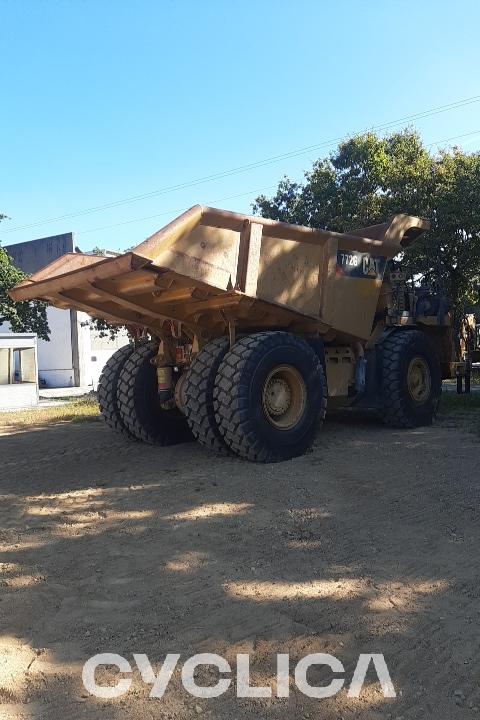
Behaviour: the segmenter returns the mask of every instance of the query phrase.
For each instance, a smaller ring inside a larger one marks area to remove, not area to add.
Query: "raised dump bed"
[[[429,226],[426,220],[399,214],[386,222],[345,233],[330,232],[198,206],[194,207],[126,254],[111,259],[75,253],[65,255],[10,291],[16,301],[41,298],[60,308],[76,308],[115,324],[126,324],[135,341],[115,353],[104,368],[98,390],[100,408],[108,425],[128,437],[165,445],[193,436],[203,445],[219,453],[232,452],[246,459],[265,462],[284,460],[303,453],[310,446],[328,403],[376,408],[388,424],[402,428],[430,422],[438,405],[442,375],[450,374],[453,338],[445,298],[408,284],[402,271],[391,272],[387,263]]]
[[[294,331],[342,334],[366,340],[370,335],[386,262],[429,226],[425,221],[406,215],[397,215],[389,222],[343,234],[297,226],[196,205],[123,256],[108,258],[76,253],[67,254],[33,275],[11,292],[15,301],[42,297],[55,306],[82,310],[111,322],[160,329],[166,318],[182,321],[191,331],[202,330],[212,336],[221,335],[229,319],[234,319],[239,329],[282,327]]]

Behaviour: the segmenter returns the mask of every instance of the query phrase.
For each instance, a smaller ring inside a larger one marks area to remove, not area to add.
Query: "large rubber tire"
[[[391,427],[402,428],[409,428],[431,424],[438,407],[441,391],[441,370],[439,360],[435,351],[426,335],[420,331],[414,330],[400,330],[392,334],[384,341],[381,349],[382,361],[382,395],[383,407],[382,414],[384,422]],[[410,366],[417,358],[428,369],[429,379],[424,385],[425,396],[420,400],[416,400],[409,389],[408,379]]]
[[[286,332],[272,331],[254,334],[241,339],[227,352],[218,370],[214,392],[214,404],[216,420],[223,437],[230,449],[241,457],[255,462],[279,462],[304,454],[312,444],[316,430],[325,416],[327,392],[324,371],[319,357],[304,340]],[[292,426],[280,429],[272,424],[265,409],[265,389],[269,379],[277,368],[286,368],[300,379],[304,389],[302,410]]]
[[[116,351],[109,359],[106,363],[100,376],[97,391],[97,396],[100,412],[103,419],[110,428],[123,435],[131,438],[133,436],[127,428],[121,416],[117,401],[117,386],[120,373],[125,363],[135,349],[133,344],[128,344]]]
[[[150,444],[156,444],[164,446],[176,444],[191,439],[185,416],[176,408],[169,410],[163,409],[158,402],[156,368],[149,362],[155,357],[157,350],[157,344],[153,342],[140,347],[128,358],[120,372],[117,390],[117,401],[122,420],[130,433],[136,438]]]
[[[191,365],[186,377],[184,386],[185,408],[185,413],[188,423],[193,435],[201,445],[219,454],[225,455],[230,452],[219,430],[215,416],[213,395],[216,375],[222,361],[229,348],[229,340],[225,337],[220,337],[207,344],[197,355]]]

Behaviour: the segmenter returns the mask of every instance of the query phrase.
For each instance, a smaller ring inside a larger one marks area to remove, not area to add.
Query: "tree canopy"
[[[8,290],[12,288],[27,276],[14,266],[11,259],[5,250],[0,247],[0,324],[5,323],[10,325],[12,332],[23,332],[36,333],[38,337],[48,341],[50,332],[46,313],[47,303],[40,301],[14,303],[8,295]],[[6,215],[0,214],[0,220]]]
[[[341,143],[329,157],[316,161],[311,170],[305,173],[303,182],[297,183],[285,177],[280,181],[276,194],[270,198],[258,196],[253,211],[272,219],[342,232],[372,224],[381,223],[394,213],[406,213],[430,219],[431,228],[405,251],[402,261],[405,266],[433,283],[449,297],[455,308],[462,309],[480,302],[480,153],[464,153],[458,147],[432,154],[415,131],[408,129],[380,137],[370,131]]]

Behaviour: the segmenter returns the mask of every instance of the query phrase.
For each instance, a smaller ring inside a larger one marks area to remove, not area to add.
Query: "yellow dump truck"
[[[134,341],[114,354],[104,368],[98,390],[100,410],[108,425],[126,436],[165,446],[193,437],[217,453],[233,453],[252,461],[275,462],[298,456],[309,448],[328,406],[350,405],[376,409],[388,425],[402,428],[431,423],[439,401],[442,378],[454,374],[452,331],[445,300],[409,284],[402,272],[392,270],[389,262],[429,227],[424,219],[399,214],[382,224],[362,228],[345,234],[303,227],[196,205],[126,254],[110,258],[78,253],[66,254],[11,290],[12,299],[20,301],[40,298],[57,307],[79,309],[114,324],[126,325]]]

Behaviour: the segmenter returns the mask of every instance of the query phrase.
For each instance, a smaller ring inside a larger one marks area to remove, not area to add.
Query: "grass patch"
[[[460,395],[453,393],[443,393],[441,400],[440,411],[444,412],[465,411],[463,410],[472,411],[480,411],[480,393],[472,393],[468,395],[464,394]]]
[[[441,425],[451,427],[458,427],[474,433],[480,437],[480,393],[476,392],[468,395],[458,395],[452,392],[443,394],[441,399],[437,422]]]
[[[15,428],[19,429],[31,426],[53,424],[61,422],[82,422],[94,420],[99,417],[99,411],[96,397],[90,396],[72,399],[57,406],[33,408],[11,412],[6,412],[0,413],[0,428]]]

